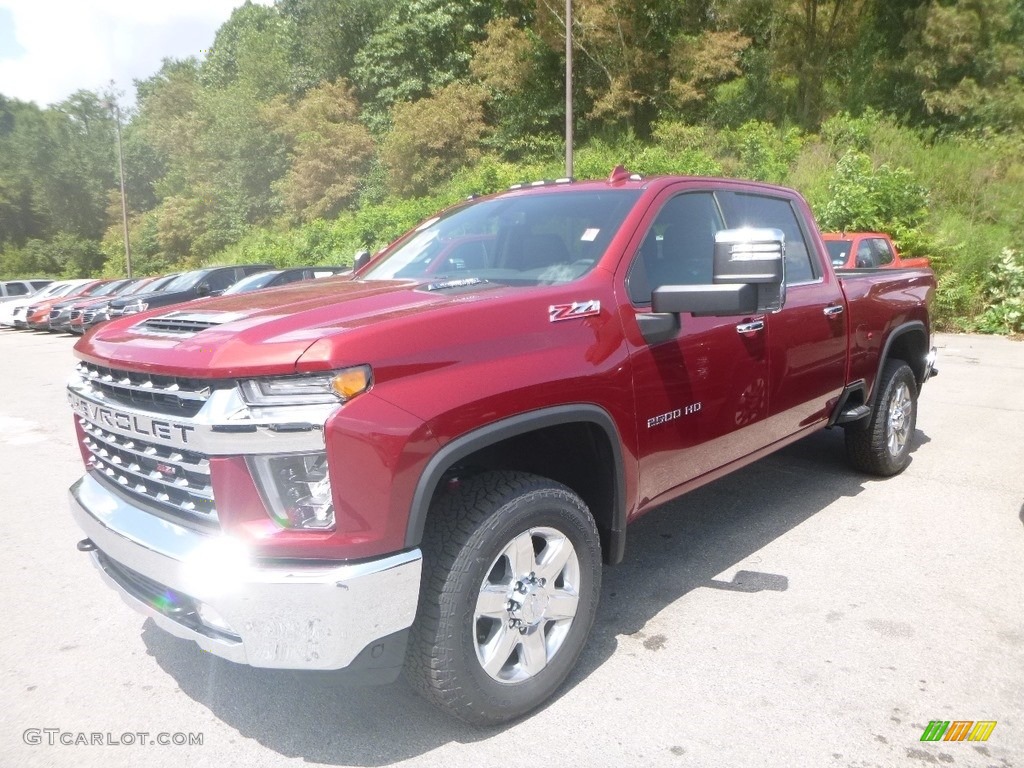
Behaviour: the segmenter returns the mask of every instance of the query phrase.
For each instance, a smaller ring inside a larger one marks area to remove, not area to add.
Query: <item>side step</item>
[[[849,407],[840,412],[834,424],[845,424],[858,421],[869,416],[872,410],[866,405],[861,404],[856,406]]]

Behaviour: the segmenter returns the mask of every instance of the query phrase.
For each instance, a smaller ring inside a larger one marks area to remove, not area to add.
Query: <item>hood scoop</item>
[[[149,318],[133,327],[136,332],[145,334],[178,337],[184,338],[193,336],[200,332],[244,317],[244,313],[174,311],[163,315]]]

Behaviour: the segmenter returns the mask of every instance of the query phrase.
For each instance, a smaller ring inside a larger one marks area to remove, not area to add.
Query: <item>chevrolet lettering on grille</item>
[[[173,443],[179,442],[185,444],[189,443],[189,433],[195,432],[195,427],[136,414],[128,414],[103,405],[93,403],[69,391],[68,398],[74,411],[93,423],[110,429]]]

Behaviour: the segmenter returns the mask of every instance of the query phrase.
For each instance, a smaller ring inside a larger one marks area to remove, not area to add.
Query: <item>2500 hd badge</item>
[[[111,408],[93,403],[69,391],[68,398],[73,410],[94,423],[101,424],[115,430],[168,441],[180,440],[183,444],[189,442],[188,434],[195,431],[195,427],[151,418],[141,415],[124,413]]]

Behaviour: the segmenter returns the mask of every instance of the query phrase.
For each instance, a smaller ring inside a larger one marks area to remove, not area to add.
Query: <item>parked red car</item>
[[[901,268],[927,268],[931,266],[928,258],[902,258],[888,234],[874,232],[845,232],[841,233],[822,233],[834,269]]]

